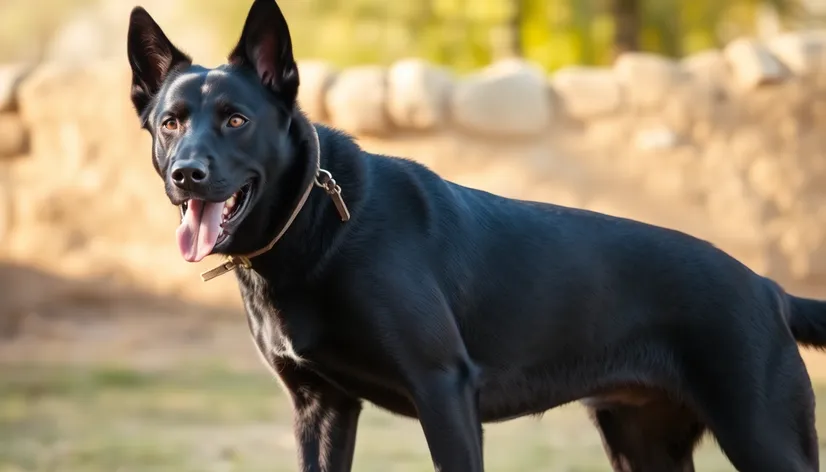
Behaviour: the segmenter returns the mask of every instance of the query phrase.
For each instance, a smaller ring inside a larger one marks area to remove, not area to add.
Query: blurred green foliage
[[[509,39],[518,38],[522,55],[551,71],[570,64],[606,65],[612,60],[615,24],[612,14],[612,0],[349,0],[281,0],[280,4],[290,24],[298,57],[322,58],[342,66],[364,63],[385,64],[403,56],[419,56],[461,71],[479,67],[506,53]],[[736,36],[754,34],[760,8],[768,5],[772,6],[783,22],[792,22],[806,16],[798,0],[641,0],[639,42],[642,50],[677,56],[720,45]],[[237,37],[248,7],[247,2],[227,2],[223,0],[186,0],[194,6],[198,5],[201,16],[219,31],[221,41],[231,42]]]
[[[480,67],[501,56],[515,52],[542,65],[548,72],[570,64],[602,65],[612,62],[617,24],[612,7],[620,0],[278,0],[290,24],[298,58],[322,58],[341,66],[368,63],[387,64],[401,57],[419,56],[462,72]],[[755,35],[760,9],[770,4],[784,23],[794,25],[807,18],[800,3],[819,0],[630,0],[638,5],[638,43],[640,49],[676,57],[723,44],[738,35]],[[127,2],[140,5],[141,0],[0,0],[0,61],[36,57],[55,30],[74,11],[91,3]],[[215,30],[218,44],[231,45],[238,35],[250,4],[250,0],[170,0],[189,15],[190,10],[207,27]]]

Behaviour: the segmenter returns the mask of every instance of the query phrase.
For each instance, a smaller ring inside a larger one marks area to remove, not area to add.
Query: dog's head
[[[196,262],[213,253],[229,254],[250,252],[266,244],[266,232],[270,226],[272,203],[278,196],[269,194],[291,166],[295,155],[290,134],[299,82],[288,26],[275,0],[255,0],[248,14],[240,39],[225,64],[212,70],[194,65],[190,58],[173,45],[158,25],[144,9],[137,7],[131,12],[128,36],[128,57],[132,72],[131,98],[144,128],[150,132],[153,140],[153,165],[163,180],[169,200],[181,209],[181,224],[177,231],[179,248],[185,261]]]

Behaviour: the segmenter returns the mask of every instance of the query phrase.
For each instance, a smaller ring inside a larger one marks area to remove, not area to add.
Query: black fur
[[[574,400],[588,404],[615,471],[692,472],[692,451],[706,429],[712,433],[738,471],[818,471],[818,446],[814,420],[814,395],[796,342],[821,347],[826,343],[826,303],[793,297],[710,244],[680,232],[625,219],[555,205],[509,199],[446,181],[417,162],[367,153],[344,134],[317,124],[322,164],[341,185],[353,219],[343,224],[326,193],[314,188],[304,209],[275,248],[253,260],[253,269],[236,272],[250,327],[261,353],[291,396],[295,411],[295,431],[301,471],[351,471],[361,401],[369,401],[392,412],[420,419],[436,469],[446,472],[482,472],[482,424],[538,413]],[[134,76],[132,98],[143,125],[153,136],[153,161],[174,205],[193,197],[219,202],[252,178],[255,194],[241,222],[215,252],[227,254],[246,253],[267,245],[292,211],[316,159],[309,123],[295,104],[298,79],[286,22],[273,0],[256,0],[229,64],[210,70],[194,65],[170,43],[145,11],[138,8],[132,14],[128,47]],[[170,167],[187,159],[209,168],[209,181],[187,191],[170,184]],[[241,113],[250,121],[238,130],[225,127],[232,113]],[[171,116],[181,124],[175,131],[162,130],[163,120]]]

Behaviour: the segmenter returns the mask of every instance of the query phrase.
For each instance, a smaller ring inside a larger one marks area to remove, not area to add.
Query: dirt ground
[[[25,290],[33,291],[28,303],[18,303],[14,324],[7,306],[0,352],[0,472],[37,471],[295,471],[289,404],[253,349],[240,306],[201,306],[115,288],[104,290],[97,283],[65,280],[22,267],[0,267],[3,277],[14,277],[17,290],[16,299],[25,299]],[[527,418],[486,427],[486,455],[488,471],[610,471],[597,434],[579,405],[570,405],[549,412],[541,418]],[[355,469],[363,471],[432,471],[419,425],[368,406],[360,426]],[[712,440],[707,438],[697,455],[698,471],[733,471]],[[826,355],[805,352],[820,398],[826,398]],[[818,407],[818,424],[826,431],[826,408]],[[826,295],[826,290],[805,286],[797,292]]]

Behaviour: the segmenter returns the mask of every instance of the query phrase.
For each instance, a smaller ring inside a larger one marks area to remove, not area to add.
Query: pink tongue
[[[211,253],[221,232],[221,225],[224,202],[212,203],[194,199],[188,201],[188,207],[181,224],[176,231],[179,248],[182,256],[187,262],[198,262]]]

